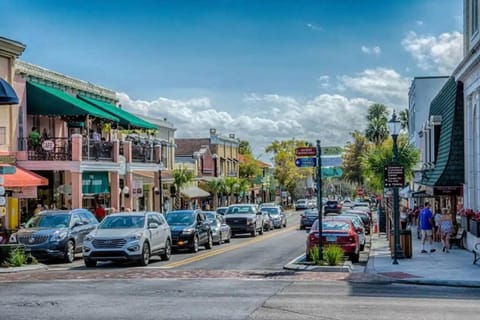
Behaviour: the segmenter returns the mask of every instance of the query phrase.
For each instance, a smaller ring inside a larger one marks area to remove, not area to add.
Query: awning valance
[[[189,186],[191,187],[186,187],[181,190],[180,193],[187,198],[200,198],[209,197],[210,195],[210,193],[198,187],[194,186]]]
[[[48,185],[48,179],[41,176],[26,169],[16,166],[15,173],[11,174],[7,174],[3,175],[4,179],[4,186],[7,188],[30,187]]]
[[[146,121],[118,107],[109,103],[95,99],[79,95],[77,95],[78,98],[106,112],[116,116],[120,119],[120,125],[125,128],[130,128],[153,129],[157,129],[157,126]]]
[[[15,91],[7,81],[1,78],[0,79],[0,105],[13,104],[18,104],[18,96],[17,96]]]
[[[109,113],[103,111],[98,108],[60,90],[29,81],[27,81],[27,113],[34,115],[61,116],[92,116],[117,122],[120,122],[119,118]]]

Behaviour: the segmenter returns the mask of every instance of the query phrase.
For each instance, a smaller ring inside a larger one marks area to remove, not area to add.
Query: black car
[[[324,210],[324,214],[335,213],[335,214],[339,214],[341,210],[341,206],[337,200],[329,200],[325,203]]]
[[[199,246],[203,246],[207,249],[211,249],[213,245],[213,239],[210,224],[204,213],[199,210],[176,210],[174,211],[169,211],[165,216],[171,230],[172,242],[172,247],[175,249],[188,249],[192,252],[198,252]]]
[[[85,236],[97,227],[98,222],[94,215],[89,211],[85,209],[76,209],[72,210],[49,210],[40,212],[32,217],[25,225],[26,226],[10,236],[10,243],[19,243],[25,245],[25,251],[32,254],[36,259],[46,259],[59,258],[70,263],[74,261],[75,253],[82,251],[82,247]]]
[[[314,222],[318,217],[318,209],[308,209],[301,213],[300,218],[300,229],[302,230],[308,227],[310,229]]]

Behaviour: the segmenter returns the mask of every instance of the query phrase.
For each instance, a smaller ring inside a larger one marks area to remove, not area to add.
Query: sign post
[[[323,258],[323,223],[322,218],[323,214],[322,191],[322,171],[321,154],[322,152],[320,144],[320,140],[317,140],[316,152],[317,162],[317,177],[316,181],[317,185],[317,198],[318,218],[319,228],[318,226],[319,240],[319,259],[322,260]]]

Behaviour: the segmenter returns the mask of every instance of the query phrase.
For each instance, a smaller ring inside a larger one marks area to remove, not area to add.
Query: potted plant
[[[469,228],[470,226],[469,232],[473,234],[474,236],[479,237],[480,237],[480,211],[478,211],[472,216],[469,222]]]

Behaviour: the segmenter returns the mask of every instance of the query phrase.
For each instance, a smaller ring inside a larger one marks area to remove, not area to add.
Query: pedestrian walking
[[[441,216],[442,216],[441,212],[438,208],[433,216],[433,241],[436,242],[440,242],[441,239],[440,234],[439,228]]]
[[[421,233],[421,240],[422,248],[421,253],[426,253],[429,251],[425,250],[425,243],[428,237],[430,248],[430,252],[432,253],[436,251],[433,247],[433,217],[432,213],[430,209],[430,203],[425,201],[425,205],[419,216],[419,225]]]
[[[401,230],[405,230],[407,226],[408,214],[407,208],[405,206],[401,206],[400,209],[400,218]]]
[[[451,215],[446,208],[443,208],[442,211],[441,218],[439,222],[439,230],[443,247],[443,252],[447,252],[448,254],[450,247],[450,241],[449,243],[450,238],[453,228],[452,217]]]

